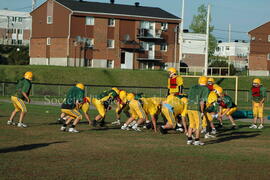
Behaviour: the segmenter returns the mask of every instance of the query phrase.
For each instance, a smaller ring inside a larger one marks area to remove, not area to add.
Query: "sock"
[[[71,128],[75,128],[75,125],[71,125]]]
[[[195,141],[199,141],[199,138],[196,138]]]
[[[125,122],[123,126],[123,127],[127,127],[128,126]]]
[[[147,119],[146,123],[150,123],[149,119],[148,121]]]
[[[192,141],[192,137],[188,137],[189,142],[191,139]]]
[[[213,128],[211,129],[214,131],[217,129]]]
[[[67,127],[67,124],[63,124],[63,127]]]

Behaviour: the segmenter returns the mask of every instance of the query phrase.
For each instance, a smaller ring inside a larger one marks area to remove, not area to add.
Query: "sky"
[[[269,9],[270,5],[270,0],[185,0],[184,27],[186,29],[188,29],[193,17],[193,16],[197,14],[197,9],[200,5],[204,4],[206,5],[211,4],[211,12],[212,20],[211,24],[216,28],[213,33],[218,40],[222,40],[223,42],[228,40],[228,27],[231,23],[232,33],[232,40],[249,40],[247,32],[269,21],[270,21],[270,13]],[[159,7],[177,16],[181,17],[182,4],[182,0],[115,0],[115,4],[133,4],[136,2],[140,2],[140,5],[144,6]],[[0,0],[0,9],[8,8],[9,10],[26,11],[31,11],[32,0]],[[88,0],[86,1],[104,2],[108,2],[111,0]],[[37,0],[37,5],[43,4],[42,3],[47,0]]]

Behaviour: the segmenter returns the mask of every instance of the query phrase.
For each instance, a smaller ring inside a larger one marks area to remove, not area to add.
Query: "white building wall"
[[[189,33],[184,33],[183,36],[183,54],[205,54],[206,40],[206,36],[205,34]]]
[[[249,53],[249,49],[250,45],[249,43],[237,42],[224,43],[226,42],[222,43],[218,43],[218,51],[217,48],[214,54],[214,55],[219,56],[227,57],[230,56],[238,56],[247,57]]]

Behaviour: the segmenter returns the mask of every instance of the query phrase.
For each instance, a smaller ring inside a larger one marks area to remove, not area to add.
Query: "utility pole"
[[[32,0],[32,12],[35,8],[36,2],[38,0]]]
[[[229,24],[228,37],[228,42],[231,42],[231,24]]]
[[[182,45],[183,47],[183,36],[184,20],[184,12],[185,0],[182,0],[182,4],[181,19],[181,24],[178,26],[180,27],[179,30],[179,64],[176,63],[176,69],[180,71],[181,66],[180,65],[181,59],[182,61],[183,54],[182,49],[183,49]]]
[[[205,57],[205,64],[204,71],[204,75],[207,76],[208,72],[207,73],[208,69],[208,56],[209,40],[209,29],[210,19],[210,15],[211,7],[209,3],[208,8],[207,19],[206,34],[206,42]]]

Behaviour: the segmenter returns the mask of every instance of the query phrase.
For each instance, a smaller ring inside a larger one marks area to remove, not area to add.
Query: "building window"
[[[16,29],[12,29],[12,33],[15,34],[17,33],[17,30]]]
[[[94,17],[86,17],[86,25],[94,25]]]
[[[162,22],[161,25],[161,30],[167,30],[168,28],[168,23],[166,23]]]
[[[18,45],[22,45],[22,40],[18,40],[17,44],[18,42]]]
[[[47,45],[51,45],[51,38],[47,38]]]
[[[107,43],[107,47],[110,48],[114,48],[114,40],[108,40]]]
[[[270,60],[270,53],[268,53],[267,56],[267,60]]]
[[[22,34],[23,32],[23,30],[22,29],[18,29],[17,33],[18,31],[18,34]]]
[[[13,39],[12,38],[11,44],[13,45],[17,44],[17,40]]]
[[[168,48],[166,43],[162,43],[160,46],[160,50],[163,51],[167,51],[167,47]]]
[[[17,17],[12,17],[12,22],[16,22],[17,21]]]
[[[22,17],[18,17],[18,22],[22,22]]]
[[[140,42],[140,45],[143,50],[148,51],[149,49],[149,44],[146,42]]]
[[[256,38],[257,37],[252,37],[251,40],[255,40]]]
[[[217,47],[216,50],[218,53],[220,51],[220,47]]]
[[[114,61],[112,60],[107,60],[107,68],[114,68]]]
[[[94,39],[87,39],[86,44],[85,43],[86,47],[93,47],[94,45]]]
[[[115,26],[115,19],[111,19],[113,18],[109,19],[108,20],[108,26]]]
[[[230,50],[230,47],[228,46],[226,46],[226,50]]]
[[[270,42],[270,35],[268,35],[268,42]]]
[[[52,16],[47,16],[47,24],[52,24],[53,23],[52,18]]]

